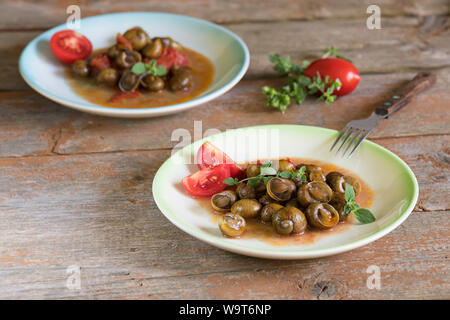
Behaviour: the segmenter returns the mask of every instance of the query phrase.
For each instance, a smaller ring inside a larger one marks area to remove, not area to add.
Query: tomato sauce
[[[66,81],[75,93],[92,103],[106,107],[117,108],[147,108],[172,105],[191,100],[197,97],[209,88],[213,80],[214,74],[214,67],[211,61],[206,57],[199,53],[185,47],[181,51],[187,55],[192,69],[192,86],[186,90],[175,92],[164,90],[160,92],[148,92],[140,89],[141,95],[136,95],[121,99],[115,99],[111,100],[112,97],[121,92],[116,86],[112,88],[97,84],[94,78],[78,78],[73,75],[69,66],[66,71]],[[106,51],[108,49],[100,49],[93,52],[93,55]]]
[[[271,224],[262,222],[260,219],[246,219],[246,231],[238,238],[243,239],[257,239],[273,246],[300,245],[306,245],[311,244],[320,239],[331,234],[342,233],[350,229],[353,224],[357,223],[356,219],[353,215],[349,215],[345,221],[339,223],[333,228],[326,230],[313,229],[309,228],[305,233],[297,235],[290,235],[286,236],[276,233]],[[361,184],[361,191],[355,199],[358,204],[364,208],[370,209],[374,199],[374,193],[367,184],[355,174],[346,169],[330,164],[319,161],[305,159],[291,158],[295,165],[302,163],[320,166],[323,170],[325,175],[332,171],[337,171],[343,174],[357,178]],[[199,203],[210,212],[212,221],[217,225],[219,216],[223,214],[214,210],[211,206],[210,199],[198,199]],[[243,164],[242,167],[245,168],[247,164]]]

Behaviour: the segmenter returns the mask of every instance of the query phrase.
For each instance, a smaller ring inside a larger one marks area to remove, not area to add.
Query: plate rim
[[[160,167],[156,173],[152,182],[152,196],[158,208],[165,217],[172,223],[180,229],[197,239],[219,248],[236,253],[255,257],[273,259],[290,259],[288,260],[315,258],[333,255],[352,250],[365,245],[378,239],[384,236],[395,229],[406,220],[413,210],[417,202],[419,193],[419,186],[415,175],[412,170],[399,156],[387,149],[369,140],[365,140],[362,144],[368,144],[372,147],[392,157],[405,169],[412,181],[413,195],[412,201],[406,209],[393,221],[388,225],[376,232],[353,242],[346,244],[320,249],[307,249],[299,251],[267,251],[270,249],[253,248],[237,243],[230,243],[209,234],[201,230],[195,230],[189,225],[181,221],[164,205],[160,193],[162,191],[157,189],[158,181],[161,177],[165,167],[169,166],[169,162],[171,158],[191,147],[192,144],[207,141],[211,136],[195,141],[181,149],[167,159]],[[316,130],[328,134],[338,134],[337,130],[313,126],[286,124],[273,124],[269,125],[251,126],[228,130],[226,132],[238,130],[283,128],[287,129],[292,128],[298,128],[306,130]],[[226,134],[223,131],[217,135]]]
[[[81,19],[81,21],[125,15],[159,15],[189,20],[198,23],[204,24],[227,34],[237,42],[243,54],[244,59],[241,68],[231,80],[219,88],[203,96],[190,100],[176,104],[156,107],[142,108],[115,108],[103,106],[88,102],[78,102],[58,96],[43,87],[39,84],[31,80],[25,67],[26,62],[24,57],[28,50],[45,35],[54,33],[58,29],[63,28],[66,24],[61,24],[54,27],[39,34],[28,43],[22,51],[19,60],[18,68],[20,74],[26,83],[34,90],[43,96],[57,103],[67,107],[81,111],[107,116],[137,117],[142,116],[154,116],[163,115],[180,112],[208,102],[227,92],[239,82],[248,70],[250,62],[250,52],[245,42],[236,34],[230,30],[222,26],[206,20],[189,16],[178,14],[154,11],[137,11],[133,12],[123,12],[109,13],[86,17]]]

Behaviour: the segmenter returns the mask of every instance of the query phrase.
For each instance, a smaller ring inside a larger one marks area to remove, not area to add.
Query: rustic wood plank
[[[330,20],[325,23],[321,21],[289,21],[285,22],[233,24],[228,27],[242,37],[247,44],[251,53],[251,66],[245,78],[250,79],[257,79],[276,76],[268,59],[269,54],[279,53],[285,56],[290,55],[294,61],[298,61],[305,58],[309,59],[319,56],[324,49],[332,45],[340,49],[342,54],[352,60],[361,73],[385,73],[402,72],[421,69],[437,69],[450,65],[450,28],[441,27],[450,24],[448,18],[434,20],[429,18],[425,24],[420,18],[406,18],[387,18],[383,20],[383,28],[379,30],[368,30],[364,20],[359,19],[351,20]],[[25,90],[29,88],[23,81],[17,71],[18,65],[18,56],[27,43],[40,33],[37,32],[0,32],[0,57],[4,62],[0,67],[0,90]],[[314,30],[313,34],[308,30]]]
[[[3,173],[0,177],[0,273],[0,298],[278,298],[444,298],[450,295],[448,276],[448,244],[444,239],[448,238],[448,211],[417,211],[401,226],[385,237],[369,245],[351,252],[321,259],[301,261],[273,261],[250,258],[226,252],[203,243],[182,232],[165,219],[156,207],[151,196],[152,179],[156,170],[170,153],[164,151],[112,153],[70,156],[39,156],[22,158],[0,159],[0,165]],[[392,148],[406,151],[410,156],[406,159],[417,174],[421,188],[422,209],[437,208],[441,210],[449,207],[448,199],[442,195],[448,194],[449,162],[436,162],[449,153],[431,153],[434,162],[429,160],[429,151],[449,140],[433,143],[425,137],[406,138],[397,144],[384,142]],[[72,291],[66,288],[66,267],[76,264],[82,268],[82,291]],[[382,290],[368,290],[365,285],[367,267],[372,264],[379,265],[382,273]],[[446,177],[433,184],[427,183],[428,173],[443,166],[440,174]],[[429,196],[431,192],[442,196],[441,201]],[[420,148],[418,156],[413,155],[414,147]]]
[[[284,56],[290,56],[294,62],[305,59],[312,60],[320,56],[321,52],[329,46],[333,46],[341,51],[342,55],[350,59],[361,73],[388,73],[421,69],[440,68],[450,65],[450,28],[435,29],[442,21],[430,22],[430,28],[422,28],[423,24],[422,18],[391,18],[383,20],[382,30],[367,30],[365,20],[340,20],[314,21],[295,21],[271,23],[250,23],[230,25],[230,29],[240,35],[247,44],[251,53],[251,66],[246,78],[258,78],[276,75],[268,58],[268,54],[278,53]],[[444,24],[449,24],[449,20],[446,16]]]
[[[367,1],[349,0],[341,1],[338,6],[333,0],[317,1],[311,0],[301,1],[279,0],[267,2],[255,0],[250,0],[243,2],[239,0],[222,1],[218,0],[193,0],[185,1],[182,6],[177,0],[141,0],[130,2],[126,2],[115,0],[93,1],[77,0],[78,1],[68,0],[58,1],[54,0],[38,1],[27,0],[18,2],[13,0],[4,0],[2,4],[2,9],[0,13],[0,29],[6,30],[23,29],[41,29],[64,23],[68,16],[66,12],[67,6],[75,4],[81,6],[81,16],[85,17],[104,13],[130,11],[153,11],[177,13],[207,19],[219,23],[233,23],[247,21],[264,21],[306,19],[304,20],[331,18],[368,18],[366,11],[369,5],[376,4],[380,6],[382,17],[397,16],[406,16],[444,15],[450,13],[450,7],[448,2],[444,0],[429,0],[425,1],[411,0],[399,2],[394,0],[374,1]]]
[[[182,252],[172,247],[150,260],[144,257],[150,251],[143,246],[141,250],[128,252],[129,246],[115,248],[110,256],[97,255],[89,260],[85,257],[91,253],[81,256],[81,251],[66,250],[63,258],[48,261],[40,260],[42,265],[37,264],[29,250],[10,250],[0,257],[16,262],[16,266],[0,267],[2,290],[0,297],[4,298],[113,299],[343,299],[444,299],[450,296],[450,284],[447,276],[449,269],[447,258],[449,253],[448,246],[440,239],[448,236],[447,212],[428,212],[424,213],[413,213],[404,224],[386,236],[366,246],[347,253],[325,258],[300,261],[275,261],[251,258],[226,252],[195,241],[186,234],[176,235],[176,242],[188,251]],[[66,289],[67,274],[66,267],[73,264],[81,266],[81,291]],[[381,271],[381,290],[367,289],[367,268],[371,265],[379,266]],[[172,255],[169,263],[163,267],[154,267],[155,261],[166,261],[168,255]],[[175,276],[157,276],[162,268]]]
[[[229,129],[261,124],[282,123],[294,123],[340,129],[350,120],[368,116],[373,109],[407,80],[413,77],[413,73],[388,75],[366,75],[355,92],[329,105],[310,99],[300,106],[292,106],[284,115],[277,111],[265,107],[260,88],[264,85],[279,86],[283,83],[279,79],[242,81],[231,91],[211,102],[186,112],[175,115],[151,119],[116,119],[100,117],[77,112],[58,105],[32,92],[0,92],[0,136],[2,140],[0,147],[0,156],[17,156],[50,154],[54,152],[62,154],[171,148],[178,142],[170,141],[173,130],[181,127],[190,131],[193,139],[194,121],[201,120],[203,132],[214,127],[222,131]],[[436,86],[421,94],[405,108],[381,124],[379,128],[371,134],[371,138],[433,134],[449,134],[450,109],[448,108],[450,79],[450,69],[446,69],[439,72]]]

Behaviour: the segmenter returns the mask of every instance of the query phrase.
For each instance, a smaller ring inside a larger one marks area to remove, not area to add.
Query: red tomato
[[[193,196],[200,197],[210,197],[215,194],[224,190],[228,186],[222,182],[227,178],[230,177],[230,173],[229,166],[225,165],[219,165],[217,166],[203,169],[192,174],[182,179],[182,183],[187,192]]]
[[[109,102],[115,103],[120,101],[123,99],[131,99],[136,98],[141,96],[141,94],[139,91],[136,91],[132,92],[120,92],[116,94],[115,94],[110,98]]]
[[[64,30],[58,32],[54,34],[50,40],[50,46],[53,53],[61,62],[65,63],[70,64],[80,59],[85,59],[91,54],[92,50],[92,45],[90,41],[83,35],[79,34],[72,30]]]
[[[123,45],[123,47],[131,51],[133,50],[133,48],[131,44],[124,36],[119,33],[117,33],[116,39],[116,43],[119,44]]]
[[[187,66],[189,65],[189,61],[187,55],[169,47],[164,47],[163,51],[161,55],[157,60],[157,65],[161,65],[165,67],[167,69],[165,70],[169,70],[174,66]]]
[[[102,53],[100,53],[93,57],[90,61],[90,66],[97,69],[99,71],[106,69],[111,67],[111,63],[109,58],[106,54]]]
[[[318,72],[323,80],[327,75],[332,80],[340,79],[341,85],[340,90],[335,90],[333,94],[340,96],[346,95],[352,92],[357,86],[361,78],[359,73],[355,66],[350,62],[346,60],[337,58],[327,58],[323,59],[319,59],[312,62],[305,71],[304,75],[312,79],[317,76]]]
[[[209,142],[205,142],[199,149],[197,153],[197,164],[200,169],[211,167],[221,164],[225,164],[229,166],[230,170],[230,176],[234,178],[238,178],[239,179],[243,177],[244,171],[227,155],[225,153]]]

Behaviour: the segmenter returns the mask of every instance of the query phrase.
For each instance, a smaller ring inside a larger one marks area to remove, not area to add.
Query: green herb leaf
[[[146,71],[146,67],[144,63],[142,62],[136,62],[131,69],[132,72],[137,75],[142,74]]]
[[[376,221],[376,219],[373,215],[368,209],[360,208],[356,210],[352,213],[355,215],[359,222],[363,223],[364,224],[370,223]]]
[[[272,107],[278,109],[282,112],[285,112],[290,104],[291,103],[289,95],[285,93],[282,93],[273,88],[267,87],[269,86],[263,86],[262,89],[263,94],[266,100],[265,105],[266,106]]]
[[[236,178],[235,178],[230,177],[226,179],[222,182],[230,186],[237,185],[239,184],[239,180]]]
[[[265,176],[268,175],[276,175],[277,171],[274,168],[270,167],[262,167],[261,165],[260,170],[260,174]]]
[[[345,186],[345,199],[347,203],[352,202],[354,201],[355,197],[355,193],[353,187],[349,184],[346,183]]]
[[[264,168],[266,168],[271,167],[272,163],[272,161],[270,160],[265,162],[259,167]]]
[[[156,66],[155,71],[155,75],[158,76],[163,76],[167,74],[167,71],[165,67],[160,65],[158,66]]]
[[[283,171],[278,174],[278,175],[283,178],[290,179],[292,174],[291,173],[290,171]]]
[[[156,59],[155,61],[154,59],[149,62],[145,64],[145,66],[147,70],[148,73],[155,76],[163,76],[168,73],[167,72],[166,68],[163,66],[157,66],[156,63]]]
[[[307,180],[305,173],[306,171],[306,166],[303,166],[296,171],[292,173],[291,179],[294,180],[298,179],[303,182],[306,182]]]
[[[290,61],[290,57],[288,56],[285,58],[281,58],[280,54],[274,54],[276,55],[271,55],[269,56],[269,60],[274,63],[275,63],[274,67],[274,70],[282,74],[286,74],[290,72],[294,66]]]
[[[260,175],[258,176],[256,176],[248,179],[248,184],[253,187],[254,187],[254,188],[259,186],[261,182],[262,176]]]
[[[262,178],[265,185],[267,185],[268,181],[273,178],[270,176],[266,176]]]
[[[327,58],[331,56],[337,56],[339,52],[338,49],[337,49],[332,46],[329,47],[323,51],[322,59],[323,58]]]

